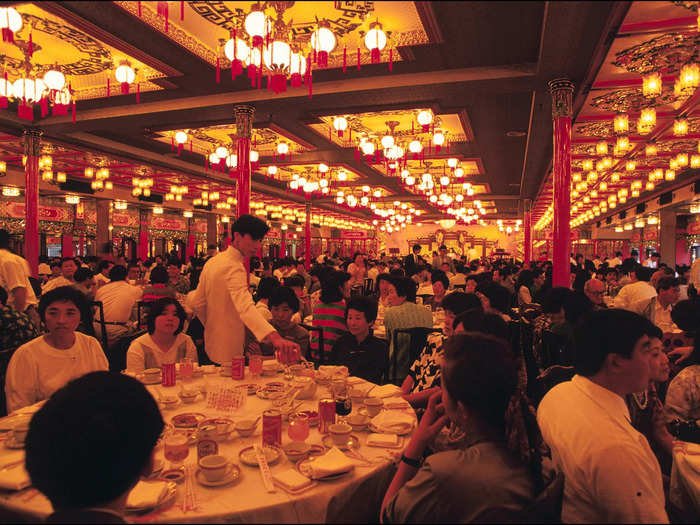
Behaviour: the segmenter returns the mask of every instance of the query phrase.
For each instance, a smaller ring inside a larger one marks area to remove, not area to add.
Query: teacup
[[[347,417],[347,421],[351,426],[353,430],[357,431],[364,430],[367,426],[369,422],[369,417],[362,414],[355,413]]]
[[[341,446],[347,444],[352,430],[351,426],[345,423],[336,423],[329,426],[329,431],[332,438],[333,442],[336,446]]]
[[[163,395],[161,398],[161,403],[166,407],[171,407],[175,406],[178,402],[178,397],[174,395]]]
[[[183,402],[187,404],[193,403],[196,399],[199,393],[197,390],[185,389],[180,391],[179,395]]]
[[[235,429],[241,437],[247,437],[251,435],[255,430],[257,425],[255,420],[241,420],[235,423]]]
[[[290,462],[296,462],[306,457],[308,454],[311,447],[310,445],[304,442],[295,442],[293,441],[283,446],[283,449],[287,457]]]
[[[151,368],[143,370],[143,375],[144,379],[151,381],[155,381],[159,379],[160,379],[161,374],[161,370],[158,368]]]
[[[376,416],[381,410],[384,404],[382,398],[377,398],[371,397],[366,399],[365,399],[364,403],[367,410],[368,416],[372,417]]]
[[[29,426],[29,421],[21,421],[14,426],[12,430],[12,437],[16,443],[21,444],[25,442],[26,436],[28,432]]]
[[[212,482],[216,482],[221,480],[225,477],[229,465],[229,461],[225,456],[217,455],[209,455],[200,459],[198,463],[201,470],[206,480]]]

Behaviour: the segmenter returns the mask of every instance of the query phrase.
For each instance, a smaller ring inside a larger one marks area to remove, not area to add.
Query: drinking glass
[[[344,418],[351,413],[352,407],[352,401],[349,395],[346,378],[334,378],[331,382],[331,393],[336,405],[336,414],[340,417],[339,421],[344,421]]]
[[[194,367],[192,358],[184,357],[180,364],[180,372],[183,379],[191,379],[193,375],[194,371]]]
[[[299,441],[303,442],[309,437],[309,429],[308,416],[305,414],[291,414],[289,417],[288,436],[293,441]]]
[[[186,434],[176,432],[172,432],[164,438],[164,457],[171,462],[171,468],[177,469],[182,467],[189,454],[188,438]]]
[[[249,355],[249,370],[251,374],[255,377],[259,376],[262,371],[262,364],[263,360],[261,355]]]

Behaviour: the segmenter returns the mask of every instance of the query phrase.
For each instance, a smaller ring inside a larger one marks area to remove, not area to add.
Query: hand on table
[[[429,399],[427,408],[406,450],[406,455],[414,458],[422,456],[425,449],[435,438],[441,430],[449,421],[442,402],[442,393],[439,389]]]

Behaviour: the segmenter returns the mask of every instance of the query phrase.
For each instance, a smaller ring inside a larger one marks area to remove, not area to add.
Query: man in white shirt
[[[9,251],[9,233],[5,230],[0,230],[0,285],[5,289],[8,294],[7,306],[11,306],[18,312],[24,312],[31,306],[37,306],[37,299],[29,280],[30,272],[29,266],[26,260],[19,256]]]
[[[61,286],[72,286],[75,282],[73,278],[75,271],[79,268],[74,258],[68,257],[61,258],[61,276],[55,278],[48,281],[42,289],[42,293],[45,293]]]
[[[98,289],[104,285],[110,282],[109,273],[112,267],[114,267],[114,262],[107,260],[103,260],[98,264],[97,271],[95,278],[96,286]]]
[[[645,266],[655,269],[658,268],[659,263],[660,259],[660,254],[656,252],[655,251],[647,261],[645,261]]]
[[[266,321],[254,304],[247,281],[248,273],[244,265],[245,259],[258,253],[263,238],[269,230],[267,224],[259,218],[246,214],[240,216],[231,226],[233,241],[227,250],[217,255],[207,262],[202,272],[197,289],[188,294],[187,304],[201,320],[205,328],[205,349],[210,359],[216,363],[228,363],[234,357],[243,357],[246,326],[260,342],[271,344],[283,354],[283,359],[288,360],[299,353],[299,346],[295,343],[285,339]]]
[[[139,301],[143,293],[142,288],[126,283],[127,270],[124,266],[116,265],[109,271],[110,283],[104,285],[98,289],[95,295],[95,301],[103,302],[104,320],[109,323],[121,323],[119,324],[106,324],[106,330],[110,344],[120,337],[128,332],[128,324],[132,317],[135,304]],[[95,313],[95,331],[99,334],[100,326],[98,322],[99,310]]]
[[[611,268],[615,268],[620,265],[622,264],[622,253],[619,251],[617,251],[614,258],[608,260],[608,267]]]
[[[645,390],[648,386],[650,371],[649,363],[651,352],[649,334],[653,328],[648,321],[633,313],[617,309],[610,309],[593,312],[576,333],[576,348],[583,350],[576,353],[576,374],[572,380],[557,385],[546,394],[537,409],[537,419],[544,439],[551,449],[553,463],[566,476],[561,520],[565,523],[668,523],[660,466],[645,437],[632,427],[624,395]]]
[[[621,288],[618,294],[615,298],[614,303],[614,308],[630,309],[631,305],[643,300],[656,296],[656,291],[649,283],[651,272],[648,268],[638,265],[633,272],[630,273],[631,282]]]
[[[680,287],[678,279],[670,276],[664,276],[659,279],[656,284],[656,288],[657,296],[640,301],[631,305],[630,310],[648,319],[665,333],[673,332],[679,330],[671,317],[671,311],[673,307],[678,301],[680,297]]]

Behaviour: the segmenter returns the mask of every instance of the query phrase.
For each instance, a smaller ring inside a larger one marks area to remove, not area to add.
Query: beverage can
[[[163,387],[175,386],[176,382],[176,363],[164,363],[161,367],[162,385]]]
[[[232,364],[231,377],[236,380],[240,380],[244,379],[245,375],[245,357],[234,357],[232,360]]]
[[[335,416],[336,412],[335,401],[331,398],[326,399],[321,399],[319,402],[319,407],[318,411],[319,415],[319,432],[326,435],[329,431],[329,428],[331,424],[335,423]]]
[[[280,410],[270,409],[264,411],[262,417],[262,444],[266,446],[280,446],[282,439],[282,416]]]

